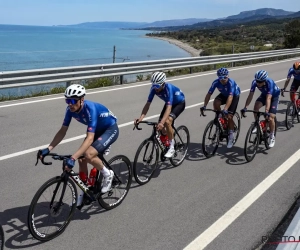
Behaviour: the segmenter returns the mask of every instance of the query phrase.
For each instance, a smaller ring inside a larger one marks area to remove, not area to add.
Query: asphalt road
[[[161,164],[154,177],[148,184],[141,186],[133,181],[128,195],[120,206],[110,211],[104,211],[97,204],[86,207],[81,211],[77,211],[70,224],[62,235],[46,243],[42,243],[33,239],[27,228],[27,213],[29,204],[39,187],[47,180],[61,173],[61,165],[44,166],[40,164],[35,166],[36,150],[42,146],[49,144],[62,123],[66,106],[62,95],[57,95],[0,103],[0,162],[1,166],[0,185],[1,194],[0,211],[0,223],[4,228],[6,240],[5,247],[9,249],[109,249],[183,249],[201,234],[205,238],[207,249],[221,250],[252,249],[259,245],[263,236],[271,232],[288,210],[300,188],[299,180],[300,172],[298,157],[295,164],[285,172],[259,197],[248,204],[237,216],[234,210],[229,216],[231,219],[220,222],[224,229],[216,224],[216,230],[210,230],[212,225],[233,207],[299,149],[299,141],[300,123],[287,132],[284,123],[284,117],[288,96],[282,98],[278,108],[279,127],[275,147],[266,151],[263,147],[250,164],[246,162],[243,153],[245,135],[253,119],[251,115],[241,121],[241,133],[238,141],[232,149],[227,149],[225,145],[221,146],[213,158],[207,159],[202,155],[201,142],[206,124],[213,118],[213,114],[208,112],[206,117],[199,117],[199,108],[212,82],[216,77],[214,72],[177,77],[169,80],[185,92],[187,108],[177,120],[176,125],[184,124],[188,127],[191,137],[191,144],[186,158],[182,165],[174,168],[168,163]],[[132,130],[132,121],[139,116],[148,96],[149,83],[138,83],[129,85],[90,90],[85,98],[105,104],[118,118],[118,124],[121,125],[119,138],[113,146],[108,159],[117,154],[125,154],[132,161],[139,145],[151,132],[151,128],[144,125],[142,131]],[[230,77],[236,80],[243,92],[237,109],[243,109],[255,71],[265,69],[281,88],[288,71],[295,59],[284,61],[243,67],[230,70]],[[80,146],[86,127],[73,120],[66,138],[70,140],[58,146],[54,151],[63,154],[72,153]],[[164,103],[156,96],[147,116],[159,115]],[[254,107],[254,99],[249,107]],[[216,89],[213,98],[219,93]],[[255,97],[260,95],[256,89]],[[81,135],[79,139],[71,139]],[[207,107],[213,107],[211,102]]]

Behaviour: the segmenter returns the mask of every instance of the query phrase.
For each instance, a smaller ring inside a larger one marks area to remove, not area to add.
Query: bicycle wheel
[[[137,151],[134,159],[133,168],[133,174],[135,179],[138,184],[143,185],[150,181],[158,165],[159,154],[159,150],[157,146],[154,141],[150,139],[145,139],[139,147]]]
[[[4,240],[5,242],[4,232],[2,227],[0,224],[0,250],[3,250],[4,248]]]
[[[175,151],[174,155],[170,160],[170,161],[173,166],[177,166],[181,165],[184,160],[188,150],[188,148],[190,141],[190,136],[189,131],[187,127],[182,125],[177,128],[177,133],[175,133],[174,140],[175,142],[174,147]]]
[[[130,160],[126,156],[122,155],[117,155],[108,161],[109,166],[114,172],[114,177],[112,183],[111,189],[109,192],[99,195],[98,200],[99,203],[104,209],[109,210],[114,208],[121,204],[124,199],[128,193],[131,184],[132,178],[132,172],[131,168],[132,168]],[[97,180],[100,181],[101,177]]]
[[[270,125],[268,121],[268,127],[267,127],[265,132],[263,134],[264,142],[266,149],[270,149],[269,143],[270,133],[270,128],[269,124]],[[275,128],[274,135],[276,138],[277,126],[277,119],[275,116]]]
[[[212,157],[215,154],[219,144],[220,137],[221,131],[219,125],[214,122],[214,120],[213,120],[209,122],[204,131],[202,142],[202,148],[204,155],[208,158]],[[208,136],[208,140],[213,142],[212,143],[211,145],[207,145],[205,141],[206,137],[206,135]]]
[[[247,133],[244,146],[244,154],[247,161],[247,162],[251,162],[254,158],[256,154],[258,147],[258,146],[260,143],[260,127],[255,123],[251,125]],[[256,128],[256,132],[255,133],[251,132]]]
[[[234,125],[234,142],[233,146],[237,141],[240,133],[240,128],[241,126],[240,121],[240,117],[238,113],[236,111],[233,117]]]
[[[28,227],[30,232],[35,239],[42,241],[47,241],[52,239],[58,236],[65,230],[69,223],[73,215],[76,208],[77,196],[77,191],[76,187],[74,183],[71,179],[68,179],[66,186],[60,177],[54,177],[41,186],[35,195],[30,205],[28,213]],[[60,204],[59,200],[63,194],[62,204]]]
[[[292,126],[293,128],[294,121],[297,116],[298,123],[299,121],[299,116],[296,108],[294,103],[293,102],[289,102],[289,103],[286,110],[286,114],[285,123],[287,130],[291,129]]]

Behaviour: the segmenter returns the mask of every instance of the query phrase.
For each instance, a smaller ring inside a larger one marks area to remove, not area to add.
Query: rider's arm
[[[64,126],[64,124],[56,134],[52,141],[49,145],[48,148],[50,151],[54,148],[62,141],[65,136],[68,129],[68,126]]]
[[[285,82],[283,90],[284,89],[286,89],[286,87],[287,87],[289,83],[293,72],[293,68],[291,68],[288,73],[287,78]]]
[[[227,99],[226,104],[224,108],[224,110],[228,110],[231,104],[233,99],[233,95],[229,95]]]
[[[75,159],[76,160],[87,151],[87,150],[92,144],[94,140],[94,136],[95,134],[91,132],[87,132],[87,136],[85,140],[83,142],[79,149],[73,154],[71,158]]]
[[[247,108],[251,102],[253,98],[254,92],[250,92],[248,96],[245,104],[245,108]]]
[[[266,99],[265,112],[268,113],[270,109],[271,102],[272,96],[271,94],[267,94]]]
[[[161,123],[164,124],[168,118],[171,112],[172,106],[173,105],[167,105],[166,108],[165,112],[162,119],[161,118]]]
[[[212,94],[208,93],[207,94],[204,101],[204,106],[208,106],[207,105],[210,99],[211,95]]]
[[[148,111],[151,104],[151,102],[147,102],[144,106],[140,117],[139,120],[140,121],[142,121],[146,115]]]

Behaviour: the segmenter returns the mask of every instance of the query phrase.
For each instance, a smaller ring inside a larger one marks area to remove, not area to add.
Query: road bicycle
[[[63,173],[59,176],[54,177],[45,182],[39,189],[34,196],[31,202],[28,213],[28,227],[30,232],[36,240],[47,241],[59,236],[66,228],[70,222],[73,215],[76,209],[78,195],[76,185],[84,192],[83,201],[81,206],[90,204],[96,200],[104,209],[109,210],[114,208],[120,205],[128,193],[131,183],[132,177],[131,162],[125,155],[118,155],[114,157],[107,162],[102,154],[98,156],[107,168],[113,171],[114,175],[111,189],[106,193],[101,193],[101,184],[103,176],[100,171],[97,171],[96,180],[94,186],[89,186],[80,179],[79,174],[74,172],[73,170],[69,171],[64,170],[64,162],[63,165]],[[53,153],[47,154],[54,159],[64,161],[72,156],[70,155],[60,155]],[[44,158],[40,161],[45,165],[51,165],[53,162],[44,162]],[[38,152],[36,166],[39,160],[39,154]],[[82,155],[79,159],[85,158]]]
[[[4,232],[2,227],[0,224],[0,250],[3,250],[4,248],[4,240],[5,242]]]
[[[228,142],[229,129],[228,124],[228,118],[224,115],[222,111],[215,110],[211,109],[205,109],[205,111],[210,111],[215,112],[215,118],[208,123],[204,131],[202,142],[202,150],[204,155],[208,158],[214,156],[218,148],[220,142],[224,141],[225,139],[227,144]],[[234,124],[234,128],[233,132],[234,140],[233,145],[235,144],[238,139],[240,131],[240,117],[239,115],[236,111],[233,117]],[[203,111],[201,111],[200,116],[206,116]],[[210,143],[206,143],[206,138],[208,139]]]
[[[290,101],[287,106],[286,111],[285,119],[285,123],[287,130],[292,129],[290,128],[294,126],[294,122],[297,117],[298,124],[300,122],[300,118],[299,114],[300,110],[300,101],[299,96],[300,92],[294,92],[293,93],[298,94],[298,99],[294,98],[294,101]],[[283,92],[291,92],[293,91],[285,91],[281,90],[281,94],[284,98],[284,96]]]
[[[174,127],[174,122],[172,125],[174,132],[174,139],[175,143],[174,146],[175,152],[172,158],[167,158],[164,156],[167,152],[169,148],[167,144],[163,142],[160,138],[161,132],[157,131],[156,126],[159,124],[156,122],[142,121],[135,125],[133,129],[142,130],[142,128],[138,128],[139,124],[144,123],[153,127],[152,133],[150,137],[142,142],[139,147],[135,155],[133,166],[133,174],[135,179],[138,184],[143,185],[150,181],[158,165],[159,155],[159,148],[161,152],[160,155],[160,160],[163,162],[169,159],[173,166],[179,166],[184,160],[187,153],[188,148],[190,141],[190,136],[188,128],[186,126],[182,125],[177,128]]]
[[[264,120],[260,120],[260,116],[265,114],[265,112],[256,111],[252,110],[248,110],[244,112],[251,112],[257,115],[254,122],[250,127],[248,131],[245,139],[244,150],[244,154],[247,161],[248,162],[252,161],[256,155],[259,144],[263,143],[264,142],[266,149],[270,149],[269,142],[270,135],[270,131],[269,120],[265,118]],[[274,134],[276,137],[277,125],[277,120],[275,116],[275,129]],[[248,117],[243,113],[241,113],[242,117]]]

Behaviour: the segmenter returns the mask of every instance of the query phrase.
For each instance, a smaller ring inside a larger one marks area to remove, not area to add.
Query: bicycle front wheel
[[[202,148],[204,155],[208,158],[212,157],[215,154],[219,144],[220,136],[221,131],[219,125],[214,122],[214,120],[213,120],[209,122],[204,131],[202,142]],[[206,136],[208,140],[208,142],[206,142],[206,141]]]
[[[175,142],[174,147],[175,151],[174,155],[170,160],[170,161],[173,166],[177,166],[181,165],[184,160],[188,150],[188,148],[190,141],[190,136],[189,131],[187,127],[182,125],[177,128],[177,133],[175,133],[174,140]]]
[[[240,117],[238,113],[236,111],[233,117],[234,125],[234,142],[233,146],[237,141],[240,133]]]
[[[2,227],[0,224],[0,250],[3,250],[4,248],[4,242],[5,240],[4,236],[4,232]]]
[[[134,177],[137,183],[141,185],[143,185],[149,182],[158,166],[159,152],[159,150],[154,140],[148,139],[143,141],[141,145],[139,147],[136,153],[133,165],[133,171]]]
[[[69,178],[66,184],[61,180],[61,177],[54,177],[41,186],[35,195],[30,205],[28,213],[28,227],[30,232],[35,239],[42,241],[47,241],[52,239],[56,237],[62,233],[68,225],[73,215],[76,208],[77,196],[77,190],[75,185],[73,181]],[[62,202],[59,201],[62,196]]]
[[[260,127],[255,123],[251,125],[247,133],[244,146],[244,154],[247,161],[247,162],[251,162],[254,158],[257,152],[258,146],[260,143]],[[256,133],[255,131],[256,128]]]
[[[299,121],[299,116],[296,108],[294,103],[293,102],[289,102],[289,103],[286,110],[286,114],[285,123],[287,130],[292,129],[290,128],[294,126],[294,122],[297,116],[298,123]]]
[[[127,195],[131,184],[132,178],[132,168],[130,160],[126,156],[122,155],[117,155],[108,161],[109,166],[113,170],[114,174],[112,183],[111,190],[106,193],[102,194],[98,197],[98,202],[104,209],[109,210],[119,206]],[[103,178],[98,178],[101,179]]]

